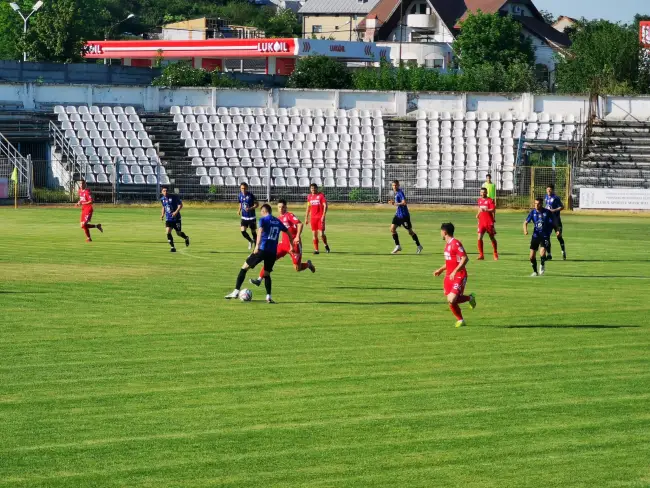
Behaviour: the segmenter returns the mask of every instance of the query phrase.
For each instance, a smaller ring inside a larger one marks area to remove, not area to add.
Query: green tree
[[[288,81],[288,86],[294,88],[329,89],[343,89],[352,87],[352,77],[348,68],[342,63],[332,58],[320,55],[316,55],[299,59],[293,72]]]
[[[534,52],[530,40],[523,38],[521,24],[509,16],[503,16],[497,13],[493,14],[485,14],[479,10],[476,14],[472,13],[461,23],[461,31],[454,44],[454,51],[458,58],[460,66],[463,70],[484,64],[500,64],[506,68],[511,64],[518,63],[524,63],[532,66],[534,62]]]
[[[22,49],[21,45],[22,39],[22,28],[23,22],[19,15],[11,9],[9,2],[0,2],[0,59],[5,60],[15,60],[22,59]],[[25,11],[31,11],[31,5],[25,5],[21,2],[18,2]]]
[[[550,11],[546,10],[541,10],[540,13],[542,16],[545,22],[549,24],[553,24],[557,20],[556,18]]]
[[[100,37],[101,27],[97,24],[103,21],[103,17],[84,0],[48,0],[33,20],[24,42],[25,48],[30,58],[39,61],[68,62],[76,62],[82,60],[82,49],[87,39]]]
[[[258,25],[258,27],[264,29],[266,37],[293,37],[300,34],[301,30],[301,26],[295,13],[290,9],[279,9],[266,23],[262,22],[262,25]]]
[[[650,88],[647,83],[649,69],[642,63],[638,29],[638,24],[619,24],[603,20],[589,21],[582,19],[572,36],[572,47],[559,61],[557,69],[557,84],[559,92],[570,93],[586,93],[593,92],[618,95],[649,92]]]

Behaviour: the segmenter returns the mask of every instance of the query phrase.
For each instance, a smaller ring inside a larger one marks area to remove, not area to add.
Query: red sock
[[[325,235],[323,234],[321,237],[325,246],[329,245],[327,243],[327,239]]]
[[[82,228],[85,234],[87,239],[91,239],[89,230],[87,226],[82,227]]]
[[[494,253],[497,254],[497,241],[496,239],[492,239],[492,245]]]
[[[264,267],[262,267],[262,268],[259,275],[260,280],[264,278]]]
[[[450,309],[458,321],[463,320],[463,318],[461,310],[457,303],[452,304],[450,302],[449,307]]]
[[[466,295],[462,295],[457,298],[457,304],[458,304],[464,303],[470,301],[471,297]]]
[[[484,255],[484,245],[483,240],[479,239],[478,242],[478,247],[479,255],[482,256]]]
[[[309,265],[306,263],[301,263],[300,267],[300,271],[303,271],[309,269]]]
[[[318,251],[319,249],[319,242],[317,238],[313,239],[313,245],[315,250]]]

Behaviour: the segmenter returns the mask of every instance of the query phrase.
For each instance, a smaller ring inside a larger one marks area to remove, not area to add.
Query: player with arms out
[[[294,268],[298,273],[309,269],[313,274],[317,270],[309,259],[306,263],[302,263],[302,246],[301,237],[304,225],[293,213],[288,211],[286,200],[282,199],[278,201],[278,210],[279,214],[278,218],[288,230],[289,239],[283,234],[277,250],[276,261],[289,254],[293,262]],[[258,279],[249,279],[251,284],[258,286],[262,283],[265,270],[263,266]]]
[[[494,216],[496,207],[493,199],[488,196],[488,192],[486,188],[481,188],[478,203],[479,210],[477,215],[478,223],[478,247],[479,255],[478,260],[484,260],[484,247],[483,238],[486,233],[489,235],[493,249],[494,260],[498,260],[497,242],[495,238],[496,233],[495,226],[495,220]]]
[[[554,227],[553,218],[551,212],[542,206],[543,199],[538,197],[535,201],[535,208],[530,211],[523,225],[524,235],[528,235],[528,223],[533,222],[534,228],[530,246],[530,260],[533,270],[532,277],[545,274],[545,264],[547,260],[547,250],[550,245],[550,234]],[[536,253],[538,249],[540,250],[541,266],[538,273],[537,264]]]
[[[391,254],[397,254],[402,250],[397,232],[398,227],[403,226],[412,238],[416,245],[416,254],[420,254],[423,249],[417,235],[413,230],[405,196],[403,191],[400,187],[399,181],[396,180],[392,182],[392,187],[395,197],[387,202],[396,207],[396,213],[391,224],[390,229],[393,239],[395,243],[395,247]]]
[[[307,207],[305,219],[305,224],[311,224],[313,238],[314,254],[319,254],[319,240],[318,235],[319,231],[322,240],[325,246],[326,253],[330,253],[330,250],[325,233],[325,221],[328,208],[327,200],[323,193],[318,191],[318,186],[313,183],[310,186],[310,193],[307,198]]]
[[[461,242],[454,238],[455,226],[451,223],[443,223],[441,226],[441,235],[446,244],[444,252],[445,260],[445,266],[434,271],[434,276],[439,276],[446,271],[444,282],[444,292],[447,298],[450,309],[457,320],[455,327],[461,327],[466,325],[460,307],[462,303],[469,302],[471,310],[476,307],[476,299],[474,294],[464,295],[464,292],[468,276],[466,266],[469,261],[468,257]]]
[[[186,247],[190,245],[190,239],[182,230],[181,216],[180,212],[183,207],[183,203],[179,197],[170,193],[168,187],[162,187],[161,191],[162,195],[161,200],[162,207],[161,220],[164,219],[167,239],[170,246],[170,252],[176,252],[173,237],[171,233],[173,229],[178,236],[184,239]]]
[[[558,196],[554,192],[554,185],[550,184],[546,189],[545,206],[551,213],[553,216],[557,239],[560,244],[562,251],[563,260],[566,260],[566,256],[565,243],[563,237],[563,228],[560,214],[564,207],[562,202]],[[549,244],[547,260],[552,260],[550,244],[550,238],[549,240]]]
[[[255,209],[258,208],[259,204],[254,194],[248,191],[248,184],[244,181],[240,186],[240,192],[238,196],[239,204],[238,214],[241,218],[240,223],[240,228],[242,236],[248,241],[248,249],[251,250],[257,240],[256,214]],[[247,232],[247,228],[251,228],[252,239]]]
[[[81,214],[80,225],[84,232],[86,237],[86,242],[92,242],[89,229],[96,228],[102,233],[104,232],[101,224],[94,225],[90,223],[93,213],[93,204],[94,202],[90,191],[87,187],[87,184],[85,180],[80,180],[79,199],[75,206],[81,206]]]
[[[253,253],[249,255],[239,272],[233,292],[225,296],[226,299],[234,299],[238,298],[241,287],[245,280],[247,270],[256,267],[260,262],[264,263],[264,277],[266,292],[267,292],[266,299],[267,303],[275,303],[271,298],[272,284],[271,275],[277,256],[277,248],[281,231],[288,234],[288,230],[280,220],[272,216],[272,211],[271,207],[268,203],[261,206],[261,212],[262,216],[259,221],[259,232]],[[291,239],[290,234],[287,238]]]

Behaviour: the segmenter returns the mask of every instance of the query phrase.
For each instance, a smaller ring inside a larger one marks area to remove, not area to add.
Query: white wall
[[[457,111],[514,112],[540,112],[580,115],[587,110],[588,96],[552,95],[536,95],[525,93],[504,94],[500,93],[475,93],[397,92],[275,89],[269,90],[244,90],[205,88],[162,89],[150,86],[126,86],[19,84],[4,83],[0,85],[0,110],[51,110],[52,106],[60,104],[65,105],[131,105],[150,112],[167,111],[172,105],[183,105],[259,107],[339,108],[378,109],[389,115],[407,115],[417,110],[453,112]],[[610,119],[625,119],[650,120],[650,97],[602,97],[599,102],[599,116]]]

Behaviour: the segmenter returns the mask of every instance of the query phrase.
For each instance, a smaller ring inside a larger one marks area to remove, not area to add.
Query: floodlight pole
[[[136,16],[134,15],[136,14],[130,13],[127,17],[112,25],[106,29],[105,34],[105,39],[103,40],[107,41],[111,31],[117,26],[126,21]],[[108,64],[108,59],[104,57],[104,65]]]
[[[11,3],[10,5],[12,9],[18,13],[23,20],[23,33],[25,38],[27,33],[28,23],[29,18],[40,9],[43,4],[43,0],[39,0],[39,1],[35,3],[33,7],[31,12],[25,17],[19,7],[17,3]],[[27,53],[25,50],[23,53],[23,61],[26,62],[27,60]]]

